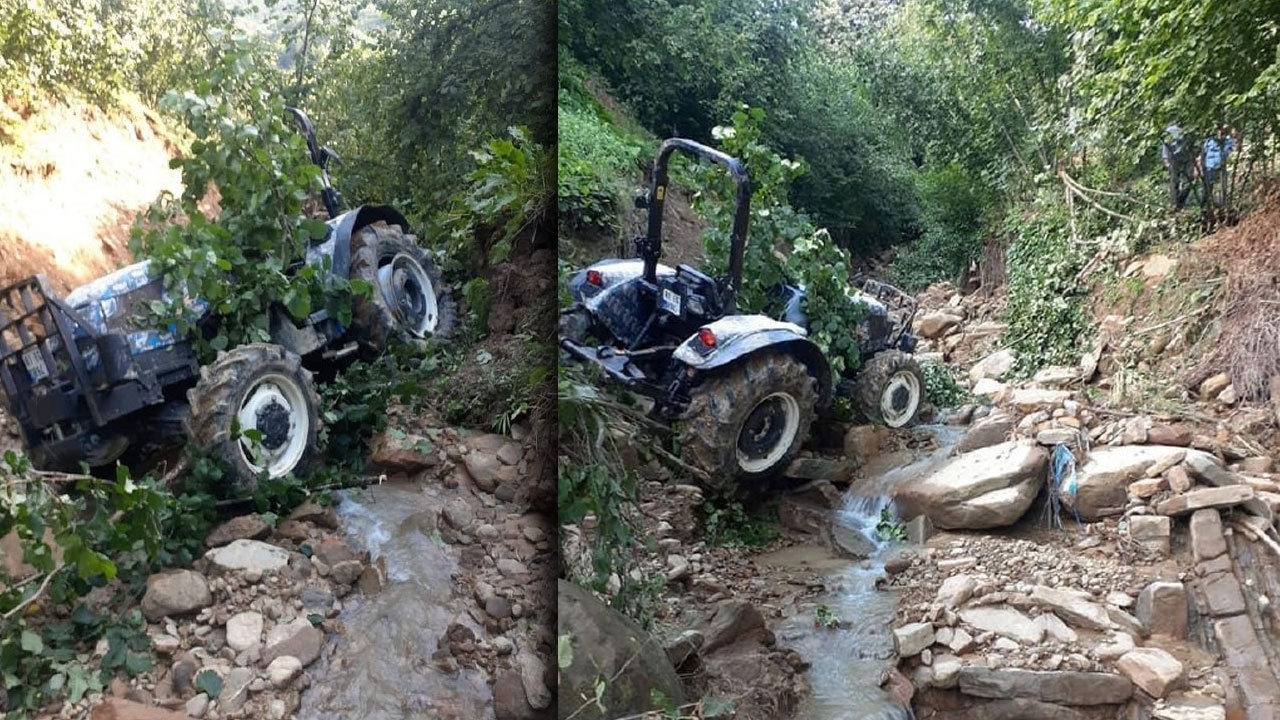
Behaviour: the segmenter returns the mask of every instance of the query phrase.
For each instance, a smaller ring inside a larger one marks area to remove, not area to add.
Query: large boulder
[[[576,719],[595,720],[636,715],[652,709],[651,693],[656,690],[677,705],[684,704],[681,682],[661,645],[632,621],[601,602],[584,589],[561,579],[558,583],[558,612],[560,635],[570,637],[572,662],[559,673],[559,696],[563,699],[594,697],[596,684],[602,677],[607,681],[601,702],[607,713],[593,702],[579,708],[579,702],[559,702],[558,718],[565,720],[572,714]]]
[[[1172,457],[1186,452],[1185,448],[1156,445],[1135,445],[1131,446],[1106,446],[1094,449],[1084,463],[1077,468],[1075,499],[1064,493],[1064,500],[1077,511],[1082,520],[1095,521],[1107,516],[1118,515],[1123,512],[1128,502],[1128,486],[1134,481],[1145,478],[1147,469]]]
[[[1044,481],[1048,460],[1048,452],[1032,443],[1016,441],[983,448],[952,458],[919,482],[901,488],[895,498],[902,516],[908,519],[921,515],[927,515],[936,527],[948,529],[983,529],[1008,526],[1014,523],[1028,510]]]
[[[956,446],[955,454],[963,454],[975,450],[999,444],[1007,441],[1015,426],[1015,418],[1009,414],[1002,411],[996,411],[971,426]]]

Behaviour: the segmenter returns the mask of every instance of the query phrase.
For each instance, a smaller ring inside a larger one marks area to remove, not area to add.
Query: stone
[[[1064,390],[1054,390],[1035,388],[1014,388],[1007,393],[1005,401],[1020,411],[1026,413],[1058,407],[1071,398],[1072,392]]]
[[[1037,371],[1031,380],[1034,384],[1044,387],[1059,387],[1070,384],[1079,380],[1080,373],[1078,368],[1062,366],[1048,366]]]
[[[894,642],[897,655],[901,658],[913,657],[934,643],[935,637],[933,625],[927,622],[918,622],[909,624],[893,629]]]
[[[496,455],[501,462],[507,465],[517,465],[524,454],[523,446],[518,442],[510,441],[503,444],[499,449]]]
[[[954,452],[961,454],[1006,442],[1012,434],[1015,424],[1014,418],[1009,414],[998,411],[973,424],[957,444]]]
[[[1113,630],[1117,626],[1109,617],[1106,610],[1102,605],[1091,600],[1082,594],[1056,588],[1039,585],[1033,588],[1030,595],[1032,601],[1055,612],[1059,617],[1069,624],[1082,629],[1104,631]]]
[[[678,668],[701,649],[705,642],[705,636],[697,630],[686,630],[665,646],[665,651],[673,667]]]
[[[963,318],[952,314],[940,312],[932,312],[924,315],[915,322],[916,334],[926,339],[938,339],[956,328],[963,322]]]
[[[466,532],[474,522],[474,512],[470,504],[462,498],[453,498],[446,503],[442,513],[443,518],[448,525],[456,530]]]
[[[1044,627],[1016,609],[1007,607],[980,606],[961,610],[958,615],[966,623],[982,631],[995,633],[1024,644],[1033,645],[1040,642],[1044,634]]]
[[[1009,668],[997,669],[969,665],[959,672],[958,685],[961,692],[975,697],[999,699],[1027,698],[1042,702],[1078,706],[1103,705],[1119,705],[1127,702],[1132,696],[1133,684],[1127,677],[1111,673],[1056,671],[1039,671]]]
[[[1141,541],[1162,541],[1167,545],[1172,532],[1171,520],[1168,516],[1135,515],[1128,518],[1128,534],[1133,539]]]
[[[992,397],[1001,395],[1007,388],[1006,384],[1000,382],[989,378],[983,378],[973,385],[971,392],[975,397]]]
[[[1158,477],[1156,478],[1146,478],[1132,482],[1127,489],[1128,494],[1131,499],[1145,500],[1154,496],[1167,488],[1167,481],[1163,478]]]
[[[1135,610],[1136,616],[1147,633],[1151,636],[1186,639],[1189,620],[1189,599],[1184,583],[1173,581],[1156,581],[1149,584],[1138,596]]]
[[[176,570],[152,575],[147,579],[146,588],[141,604],[143,615],[152,622],[157,622],[165,617],[190,613],[207,607],[213,603],[213,598],[206,578],[199,573],[189,570]]]
[[[186,715],[182,712],[175,711],[151,705],[144,704],[118,697],[108,697],[90,711],[88,720],[186,720]]]
[[[719,648],[733,644],[744,638],[757,636],[766,630],[766,624],[759,610],[749,602],[741,600],[727,600],[718,604],[704,621],[702,627],[698,628],[704,635],[703,653],[708,654]]]
[[[521,652],[518,663],[521,669],[521,677],[527,699],[531,707],[537,710],[544,710],[550,707],[554,700],[554,694],[546,684],[547,668],[543,660],[534,652]]]
[[[1008,526],[1016,522],[1027,510],[1039,492],[1048,462],[1048,453],[1037,445],[1021,442],[1009,442],[973,451],[949,459],[924,479],[901,488],[895,498],[902,516],[908,518],[926,514],[936,527],[949,529],[983,529]]]
[[[846,432],[843,443],[844,453],[848,459],[858,462],[864,462],[868,459],[879,454],[883,443],[887,436],[887,428],[867,425],[855,425]]]
[[[272,527],[263,517],[255,513],[230,519],[214,528],[207,536],[205,540],[206,546],[210,548],[219,547],[240,539],[262,540],[270,535]]]
[[[949,649],[957,655],[963,655],[974,647],[976,643],[972,635],[962,628],[955,628],[951,638],[946,644]]]
[[[429,438],[393,428],[388,428],[370,440],[369,461],[369,471],[378,473],[415,475],[435,466],[437,462],[434,445]]]
[[[1116,665],[1117,669],[1131,680],[1133,684],[1154,698],[1159,699],[1164,698],[1181,684],[1183,671],[1182,663],[1165,650],[1151,647],[1144,647],[1131,650],[1118,659]]]
[[[1175,493],[1185,493],[1192,487],[1193,483],[1189,473],[1183,465],[1179,464],[1172,467],[1165,471],[1164,476],[1171,490]]]
[[[201,692],[188,700],[185,704],[185,708],[187,715],[196,718],[203,718],[209,709],[210,699],[206,693]]]
[[[1257,497],[1253,488],[1247,485],[1227,485],[1229,486],[1198,488],[1160,502],[1155,508],[1158,513],[1164,515],[1184,515],[1203,508],[1224,508],[1242,504]]]
[[[1213,617],[1225,617],[1242,614],[1247,609],[1239,582],[1231,572],[1212,573],[1200,580],[1200,591],[1207,607],[1208,614]]]
[[[1186,456],[1185,450],[1178,452],[1176,451],[1159,460],[1146,470],[1146,478],[1156,478],[1164,475],[1167,471],[1183,462]]]
[[[564,580],[557,580],[558,635],[568,637],[572,651],[572,663],[559,670],[559,695],[561,699],[596,696],[596,683],[601,676],[609,679],[600,702],[609,709],[609,717],[622,717],[644,713],[650,710],[652,693],[658,691],[677,706],[684,705],[684,694],[679,677],[662,647],[635,623],[598,600],[588,591]],[[541,717],[525,709],[524,685],[519,672],[508,670],[497,675],[493,689],[496,720]]]
[[[1096,521],[1104,517],[1122,514],[1128,502],[1128,488],[1131,483],[1145,477],[1148,468],[1175,455],[1187,452],[1181,448],[1157,445],[1122,445],[1100,447],[1093,450],[1082,464],[1078,466],[1076,480],[1077,488],[1074,496],[1064,496],[1064,501],[1071,505],[1084,521]]]
[[[225,546],[209,550],[205,556],[212,564],[225,571],[256,571],[260,573],[278,570],[288,565],[289,553],[283,549],[260,541],[247,539],[238,539]]]
[[[223,686],[218,698],[218,710],[223,713],[233,713],[240,709],[248,698],[249,694],[249,685],[255,678],[254,670],[244,667],[235,667],[224,678]]]
[[[969,376],[972,383],[976,384],[983,378],[998,379],[1011,371],[1017,359],[1017,352],[1012,349],[1003,349],[989,355],[973,365],[969,371]]]
[[[1157,445],[1188,447],[1193,440],[1194,431],[1192,427],[1184,424],[1171,425],[1156,423],[1147,429],[1147,443]]]
[[[529,703],[525,693],[523,680],[520,671],[507,669],[500,671],[495,678],[492,691],[495,720],[530,720],[542,716]]]
[[[1152,720],[1227,720],[1227,713],[1225,707],[1218,701],[1208,698],[1182,698],[1180,699],[1171,699],[1168,703],[1152,708],[1151,713]]]
[[[265,619],[261,613],[254,611],[245,611],[237,614],[229,618],[226,623],[226,644],[238,653],[260,644]]]
[[[1078,639],[1078,634],[1061,620],[1056,614],[1050,612],[1038,615],[1035,619],[1036,624],[1040,626],[1046,636],[1060,643],[1075,643]]]
[[[500,476],[502,465],[496,456],[474,451],[464,456],[463,461],[468,474],[480,490],[491,493],[496,489]]]
[[[1203,509],[1193,512],[1189,524],[1190,529],[1192,552],[1198,561],[1208,560],[1227,553],[1227,546],[1219,511],[1215,509]]]
[[[337,563],[331,567],[329,576],[332,581],[339,585],[350,585],[356,582],[360,578],[366,566],[359,560],[348,560]]]
[[[1256,475],[1267,474],[1273,471],[1274,465],[1272,458],[1265,456],[1256,456],[1246,458],[1240,461],[1240,471]]]
[[[1224,390],[1219,393],[1216,397],[1217,402],[1227,406],[1235,405],[1239,400],[1239,395],[1234,385],[1228,385]]]
[[[1231,384],[1231,378],[1225,373],[1219,373],[1203,380],[1198,388],[1198,395],[1203,398],[1211,398],[1216,397]]]
[[[918,545],[923,545],[928,539],[934,535],[935,530],[932,522],[927,515],[920,515],[906,522],[906,533],[908,542]]]
[[[1112,661],[1124,655],[1136,647],[1133,637],[1127,633],[1118,633],[1109,640],[1095,647],[1095,653],[1098,659],[1104,661]]]
[[[297,657],[285,655],[276,658],[267,664],[266,671],[268,678],[273,686],[278,689],[283,689],[292,683],[303,671],[303,664]]]
[[[324,539],[313,547],[313,558],[320,561],[331,568],[339,563],[354,560],[359,560],[360,556],[348,545],[340,539],[330,537]]]
[[[269,664],[277,658],[283,656],[292,656],[298,659],[304,667],[318,659],[324,646],[324,633],[314,626],[305,618],[297,618],[293,622],[276,626],[268,633],[266,645],[262,653],[262,661]]]
[[[955,687],[958,682],[959,674],[964,664],[959,658],[949,654],[939,654],[933,659],[932,668],[932,678],[931,683],[933,687],[946,689]]]
[[[1185,467],[1193,477],[1210,485],[1219,486],[1235,485],[1241,483],[1240,477],[1225,468],[1219,459],[1211,453],[1200,450],[1189,450],[1184,461]]]
[[[313,500],[307,500],[293,510],[288,519],[299,522],[308,522],[322,528],[331,529],[338,529],[339,525],[337,516],[332,507],[324,506]]]
[[[977,586],[977,582],[972,576],[965,574],[958,574],[949,577],[943,581],[937,593],[936,601],[946,608],[953,609],[960,607],[972,596]]]

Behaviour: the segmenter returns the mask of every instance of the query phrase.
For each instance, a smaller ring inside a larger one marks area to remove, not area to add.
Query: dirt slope
[[[181,192],[180,173],[168,165],[178,148],[165,134],[156,116],[135,104],[108,113],[88,105],[53,103],[17,122],[0,145],[0,286],[38,272],[45,272],[59,290],[65,291],[130,261],[127,244],[134,216],[163,191]]]

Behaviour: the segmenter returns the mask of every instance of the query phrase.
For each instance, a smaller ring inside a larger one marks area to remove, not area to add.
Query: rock
[[[1152,720],[1227,720],[1226,708],[1218,701],[1208,698],[1183,698],[1171,699],[1165,704],[1152,708]]]
[[[1213,509],[1203,509],[1193,512],[1189,523],[1192,549],[1193,554],[1198,561],[1209,560],[1220,556],[1228,552],[1219,510]]]
[[[1163,515],[1184,515],[1203,508],[1222,508],[1231,507],[1255,499],[1255,491],[1249,485],[1230,485],[1221,487],[1198,488],[1163,501],[1156,506],[1156,511]]]
[[[1032,379],[1033,383],[1045,387],[1058,387],[1078,381],[1080,373],[1078,368],[1061,366],[1047,366],[1036,372]]]
[[[995,633],[1024,644],[1033,645],[1040,642],[1044,633],[1044,627],[1016,609],[1005,607],[980,606],[961,610],[958,615],[965,622],[982,631]]]
[[[279,657],[292,656],[298,659],[304,667],[318,659],[324,646],[324,633],[314,626],[305,618],[297,618],[293,622],[275,626],[268,634],[266,645],[262,653],[262,661],[269,664]]]
[[[262,540],[269,536],[272,529],[271,525],[257,513],[230,519],[214,528],[205,539],[206,546],[210,548],[219,547],[240,539]]]
[[[527,699],[531,707],[537,710],[544,710],[550,707],[554,700],[554,695],[551,689],[546,685],[547,671],[546,665],[536,653],[530,652],[521,652],[519,659],[519,664],[521,668],[521,677]]]
[[[1095,647],[1095,653],[1098,659],[1104,661],[1113,661],[1135,648],[1135,643],[1133,637],[1127,633],[1118,633],[1110,640]]]
[[[1138,596],[1135,612],[1145,631],[1152,636],[1161,636],[1181,640],[1187,637],[1189,617],[1189,605],[1187,591],[1181,582],[1156,581],[1148,585]]]
[[[1182,663],[1168,652],[1158,648],[1145,647],[1132,649],[1118,660],[1116,666],[1118,670],[1126,676],[1139,688],[1154,698],[1159,699],[1166,697],[1168,693],[1180,685],[1183,671]]]
[[[496,489],[500,476],[502,465],[495,456],[474,451],[464,456],[464,464],[468,474],[480,490],[491,493]]]
[[[1157,445],[1121,446],[1101,447],[1094,449],[1082,465],[1078,466],[1076,479],[1077,487],[1074,497],[1064,496],[1064,501],[1073,506],[1084,521],[1095,521],[1104,517],[1121,514],[1128,503],[1128,486],[1133,482],[1145,477],[1148,468],[1169,458],[1187,452],[1181,448]]]
[[[313,547],[313,557],[331,568],[339,563],[354,560],[359,560],[360,556],[348,545],[340,539],[330,537],[324,539]]]
[[[462,498],[453,498],[447,502],[443,510],[442,515],[448,525],[456,530],[466,532],[474,522],[474,512],[470,504]]]
[[[1280,375],[1274,375],[1268,380],[1269,396],[1271,400],[1272,414],[1277,424],[1280,424]]]
[[[1042,628],[1046,636],[1060,643],[1075,643],[1078,639],[1078,634],[1068,626],[1055,614],[1051,612],[1038,615],[1035,619],[1036,624]]]
[[[702,653],[708,654],[719,648],[733,644],[744,638],[753,637],[766,629],[765,621],[759,610],[749,602],[740,600],[728,600],[717,604],[700,629],[705,638]]]
[[[1104,606],[1109,620],[1114,623],[1116,627],[1134,637],[1142,636],[1144,633],[1143,624],[1134,616],[1122,609],[1113,605],[1108,604]]]
[[[1167,488],[1167,481],[1163,478],[1146,478],[1132,482],[1128,487],[1127,491],[1130,498],[1133,499],[1145,500],[1154,496]]]
[[[955,687],[958,682],[959,673],[963,667],[963,661],[951,654],[941,654],[934,658],[932,665],[933,672],[931,686],[945,689]]]
[[[1061,444],[1065,444],[1069,446],[1078,444],[1080,436],[1080,431],[1074,428],[1066,427],[1054,427],[1044,429],[1036,434],[1036,442],[1040,445],[1051,447]]]
[[[1240,462],[1240,471],[1247,473],[1257,475],[1267,474],[1273,471],[1274,464],[1272,458],[1265,456],[1256,456],[1246,458]]]
[[[1156,462],[1147,469],[1146,474],[1146,478],[1155,478],[1163,476],[1166,472],[1184,461],[1186,455],[1185,451],[1171,453]]]
[[[1184,461],[1185,467],[1193,477],[1207,484],[1217,486],[1235,485],[1241,483],[1241,478],[1224,467],[1220,460],[1211,453],[1200,450],[1189,450]]]
[[[894,642],[897,655],[901,658],[913,657],[934,643],[935,637],[933,625],[927,622],[918,622],[909,624],[893,629]]]
[[[1147,515],[1133,515],[1128,520],[1128,533],[1131,538],[1154,548],[1167,555],[1170,550],[1172,527],[1170,517]]]
[[[331,529],[338,529],[339,525],[336,514],[331,507],[323,506],[313,500],[307,500],[293,510],[288,519],[299,522],[308,522],[322,528]]]
[[[956,628],[953,632],[950,641],[946,643],[949,649],[957,655],[962,655],[966,653],[975,646],[975,641],[971,634],[962,628]]]
[[[218,700],[218,708],[221,713],[234,713],[243,706],[249,695],[249,686],[255,677],[254,671],[245,667],[236,667],[231,670],[225,678]]]
[[[861,463],[878,454],[887,435],[887,428],[867,425],[855,425],[846,432],[843,444],[845,457]]]
[[[283,549],[257,540],[239,539],[225,546],[209,550],[205,556],[212,564],[225,571],[255,571],[261,573],[277,570],[288,565],[289,553]]]
[[[285,655],[277,657],[267,665],[266,672],[271,683],[276,689],[282,689],[288,686],[302,673],[303,665],[299,659],[292,656]]]
[[[1239,582],[1231,572],[1217,572],[1204,577],[1200,582],[1200,591],[1207,607],[1207,614],[1214,617],[1228,617],[1245,613],[1246,605]]]
[[[1189,474],[1183,465],[1176,465],[1167,470],[1164,474],[1170,489],[1175,493],[1184,493],[1192,487],[1193,483]]]
[[[1185,447],[1191,444],[1194,432],[1192,427],[1184,424],[1171,425],[1161,424],[1153,424],[1147,431],[1147,442],[1151,444],[1160,445]]]
[[[237,614],[229,618],[226,623],[226,644],[238,653],[260,644],[264,623],[264,618],[262,614],[255,611],[245,611]]]
[[[1060,406],[1071,397],[1072,392],[1063,390],[1051,390],[1035,388],[1014,388],[1008,392],[1005,401],[1020,411],[1026,413],[1054,408]]]
[[[507,465],[517,465],[524,454],[523,446],[518,442],[510,441],[503,444],[499,449],[497,453],[498,460]]]
[[[415,475],[435,466],[437,462],[434,445],[429,438],[392,428],[388,428],[373,438],[370,443],[369,471],[393,474],[400,473]]]
[[[936,598],[936,602],[940,603],[944,608],[955,609],[963,605],[973,594],[977,586],[977,582],[971,575],[959,574],[948,577],[940,586]]]
[[[1132,695],[1133,684],[1127,677],[1110,673],[1055,671],[1038,671],[1008,668],[994,669],[978,666],[968,666],[961,670],[958,680],[959,691],[975,697],[1000,699],[1026,698],[1048,703],[1078,706],[1097,705],[1119,705],[1127,702]]]
[[[141,609],[145,617],[152,622],[156,622],[168,616],[186,614],[207,607],[214,602],[207,580],[199,573],[189,570],[175,570],[150,576],[147,581],[147,587],[141,603]]]
[[[646,712],[651,708],[651,694],[656,690],[678,706],[683,704],[684,695],[680,680],[661,646],[631,620],[605,605],[584,589],[563,580],[557,580],[559,636],[569,636],[573,662],[559,672],[559,695],[561,699],[596,696],[596,683],[600,677],[610,678],[601,700],[609,714],[602,714],[590,704],[579,718],[623,717]],[[518,671],[503,671],[496,679],[493,691],[496,718],[531,718],[534,714],[525,710],[524,686]]]
[[[529,704],[520,672],[513,670],[502,670],[496,676],[492,691],[495,720],[532,720],[542,715]],[[591,713],[592,707],[581,713],[585,717],[599,718],[603,716],[598,713]]]
[[[209,709],[210,699],[207,694],[201,692],[188,700],[185,704],[185,708],[187,715],[196,718],[203,718]]]
[[[705,636],[697,630],[686,630],[665,646],[665,651],[673,667],[678,668],[682,665],[692,656],[698,652],[705,642]]]
[[[932,522],[927,515],[920,515],[906,522],[906,533],[908,542],[918,545],[924,544],[928,539],[934,535],[935,530]]]
[[[187,720],[184,713],[144,704],[118,697],[109,697],[93,708],[89,715],[89,720]]]
[[[970,369],[969,376],[972,383],[976,384],[984,378],[997,379],[1005,375],[1011,371],[1017,359],[1017,352],[1012,349],[1003,349],[989,355],[973,365]]]
[[[957,327],[963,322],[963,318],[951,314],[939,312],[933,312],[925,315],[917,320],[915,324],[917,334],[921,337],[927,339],[938,339]]]
[[[922,480],[902,488],[895,499],[903,517],[928,516],[935,526],[948,529],[984,529],[1012,525],[1025,513],[1040,490],[1049,456],[1043,448],[1024,442],[1008,442],[951,458]]]
[[[962,454],[1006,442],[1012,434],[1015,423],[1014,418],[1006,413],[998,411],[971,426],[965,434],[957,444],[955,450],[956,454]]]
[[[1231,384],[1231,379],[1226,373],[1219,373],[1208,378],[1201,382],[1198,389],[1198,395],[1202,398],[1215,398]]]
[[[1000,382],[989,378],[983,378],[973,385],[971,392],[975,397],[993,397],[1001,395],[1007,388],[1006,384]]]
[[[1085,595],[1070,591],[1038,585],[1033,588],[1030,595],[1032,601],[1055,612],[1059,617],[1069,624],[1079,628],[1090,630],[1107,631],[1115,629],[1115,624],[1109,617],[1105,608],[1101,605],[1089,599]]]
[[[511,617],[511,604],[509,600],[497,595],[489,597],[484,604],[485,612],[490,616],[496,619],[500,620]]]
[[[1239,400],[1239,395],[1234,385],[1229,385],[1223,390],[1217,394],[1216,398],[1217,402],[1227,406],[1234,406]]]

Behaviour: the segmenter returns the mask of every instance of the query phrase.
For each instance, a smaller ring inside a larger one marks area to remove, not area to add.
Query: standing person
[[[1225,204],[1226,186],[1225,165],[1228,155],[1233,151],[1235,143],[1233,130],[1229,124],[1223,123],[1218,127],[1216,135],[1206,138],[1203,144],[1201,157],[1206,199],[1211,199],[1215,205],[1221,206]],[[1214,185],[1220,178],[1222,182],[1219,185],[1219,197],[1214,198]]]
[[[1163,164],[1169,175],[1170,200],[1176,210],[1183,208],[1193,184],[1196,166],[1192,156],[1192,148],[1185,134],[1177,123],[1172,123],[1165,129],[1161,151]]]

